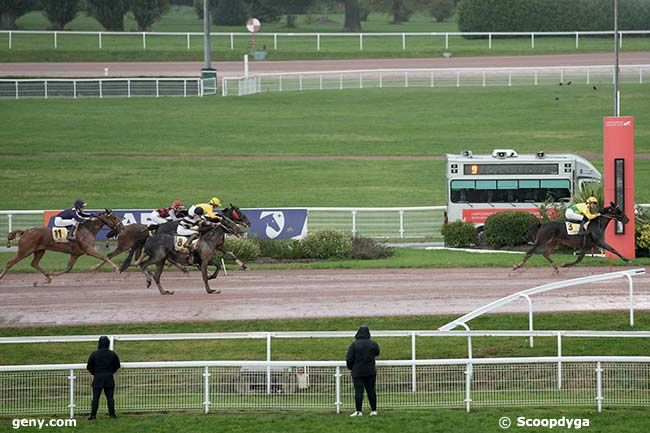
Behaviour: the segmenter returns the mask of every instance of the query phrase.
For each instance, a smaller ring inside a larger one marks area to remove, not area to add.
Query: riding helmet
[[[75,209],[80,209],[86,206],[86,203],[82,200],[79,199],[75,201],[73,205]]]
[[[221,205],[221,202],[219,198],[215,197],[214,197],[210,200],[209,204],[215,207],[217,207]]]

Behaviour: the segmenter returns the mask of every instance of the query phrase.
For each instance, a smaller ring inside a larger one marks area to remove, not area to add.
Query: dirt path
[[[132,273],[116,276],[108,273],[67,275],[59,278],[49,286],[33,286],[34,281],[43,282],[42,277],[35,274],[8,274],[0,284],[0,327],[8,327],[113,323],[169,322],[254,319],[398,315],[462,314],[511,293],[554,281],[607,272],[610,268],[582,268],[563,271],[561,278],[554,277],[549,269],[528,269],[513,275],[508,268],[492,269],[404,269],[262,271],[232,272],[214,282],[213,287],[223,290],[220,295],[209,295],[204,292],[199,274],[194,272],[189,276],[167,271],[163,276],[164,286],[177,292],[171,296],[161,296],[155,288],[146,289],[142,273]],[[625,310],[627,306],[627,279],[617,280],[565,289],[532,297],[535,311]],[[650,278],[644,276],[635,279],[635,304],[637,309],[650,309]],[[502,308],[500,312],[527,312],[527,305],[523,300]]]
[[[376,59],[369,59],[306,61],[276,61],[250,62],[249,74],[289,72],[328,71],[370,69],[446,68],[499,67],[528,67],[612,65],[614,60],[611,53],[599,53],[597,54],[579,54],[524,56],[508,56],[432,58]],[[45,63],[0,63],[0,76],[37,77],[104,77],[106,68],[107,77],[150,76],[164,77],[168,76],[197,77],[203,66],[203,62],[77,62],[69,63],[47,62]],[[212,66],[217,69],[220,78],[243,75],[243,62],[223,62],[215,61]],[[650,52],[630,52],[620,54],[621,65],[650,64]]]

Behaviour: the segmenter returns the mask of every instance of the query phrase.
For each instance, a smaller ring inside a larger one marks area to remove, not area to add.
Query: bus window
[[[538,203],[546,200],[559,201],[564,198],[571,196],[571,184],[569,180],[523,180],[510,179],[506,180],[479,180],[475,181],[461,180],[451,180],[451,202],[458,203],[468,202],[473,203]]]

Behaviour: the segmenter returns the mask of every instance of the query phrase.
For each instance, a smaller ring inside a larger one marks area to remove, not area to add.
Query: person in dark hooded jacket
[[[351,370],[355,391],[355,401],[356,411],[350,416],[361,416],[362,412],[363,392],[365,387],[371,409],[370,416],[377,416],[377,400],[375,387],[376,379],[376,374],[375,357],[379,356],[380,352],[379,345],[370,338],[370,333],[369,328],[365,325],[361,325],[358,330],[355,336],[355,340],[348,348],[346,360],[347,368]]]
[[[99,399],[103,390],[107,400],[108,409],[110,417],[115,418],[114,390],[115,386],[113,375],[120,367],[120,361],[118,355],[113,351],[109,349],[110,343],[109,337],[101,336],[98,343],[98,349],[91,354],[88,360],[87,366],[87,370],[94,376],[92,384],[93,390],[93,397],[90,417],[88,419],[96,419],[99,403]]]

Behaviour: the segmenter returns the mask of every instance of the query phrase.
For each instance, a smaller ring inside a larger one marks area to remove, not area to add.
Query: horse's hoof
[[[151,282],[149,281],[147,281],[146,286],[148,288],[150,288],[151,284]]]
[[[174,293],[174,291],[168,291],[166,290],[162,292],[162,295],[173,295]]]
[[[38,282],[34,281],[33,283],[33,287],[37,287],[38,286]]]
[[[246,270],[250,269],[245,265],[243,267],[242,265],[242,270],[246,271]]]

